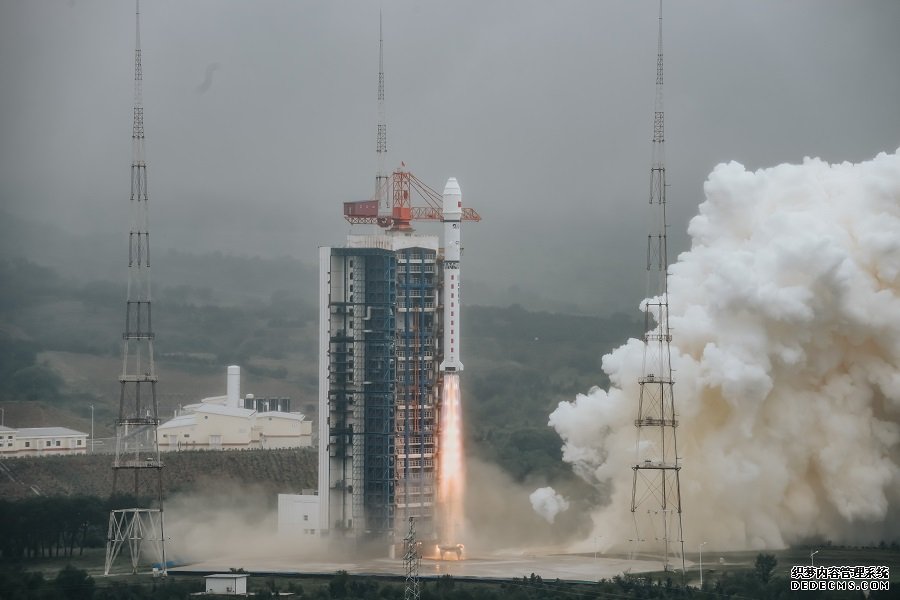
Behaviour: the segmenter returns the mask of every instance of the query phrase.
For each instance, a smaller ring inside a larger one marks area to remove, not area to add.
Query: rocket
[[[451,177],[447,182],[443,194],[444,251],[443,274],[443,302],[444,360],[440,366],[440,370],[445,372],[462,371],[463,365],[459,359],[460,332],[461,284],[460,270],[462,202],[460,188],[456,179]]]

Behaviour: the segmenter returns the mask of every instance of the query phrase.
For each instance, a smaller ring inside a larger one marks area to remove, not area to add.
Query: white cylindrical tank
[[[241,408],[240,383],[240,367],[233,365],[227,368],[227,406],[235,408]]]

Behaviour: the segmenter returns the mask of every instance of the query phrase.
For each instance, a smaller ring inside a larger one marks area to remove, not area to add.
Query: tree
[[[759,553],[756,558],[755,565],[755,572],[758,578],[764,583],[768,583],[777,564],[777,560],[775,556],[771,554],[767,554]]]
[[[65,568],[60,571],[54,581],[54,586],[61,592],[63,597],[70,600],[89,600],[93,597],[95,584],[93,578],[87,575],[87,572],[76,568],[68,564]]]
[[[329,583],[329,589],[330,593],[333,598],[343,598],[347,596],[348,590],[348,585],[350,578],[346,570],[339,570]]]

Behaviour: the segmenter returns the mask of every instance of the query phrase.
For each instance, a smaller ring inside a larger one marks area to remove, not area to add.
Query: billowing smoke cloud
[[[569,509],[569,503],[563,496],[559,494],[551,487],[542,487],[531,493],[529,497],[534,511],[542,517],[549,523],[553,523],[559,513]]]
[[[900,157],[894,152],[860,164],[829,164],[817,159],[751,172],[735,162],[716,166],[705,185],[705,200],[688,228],[693,244],[670,269],[670,300],[678,435],[686,547],[705,541],[718,549],[774,548],[814,538],[853,543],[900,537]],[[595,531],[606,545],[622,545],[631,535],[630,495],[642,343],[633,339],[603,358],[603,368],[612,382],[609,390],[596,389],[558,406],[549,419],[564,441],[564,458],[585,480],[612,485],[611,503],[593,512]]]

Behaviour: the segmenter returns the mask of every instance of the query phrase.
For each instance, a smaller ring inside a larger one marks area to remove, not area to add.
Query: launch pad
[[[447,575],[461,579],[484,580],[507,580],[535,574],[545,579],[575,582],[592,582],[622,574],[655,571],[659,569],[659,561],[635,560],[620,558],[595,558],[590,555],[577,554],[515,555],[492,555],[468,556],[463,560],[455,560],[455,556],[447,560],[423,558],[420,564],[420,578],[435,578]],[[202,574],[242,569],[250,574],[291,576],[331,576],[342,570],[351,575],[393,577],[403,577],[405,570],[403,560],[383,558],[344,560],[315,559],[285,556],[248,559],[236,556],[228,556],[168,569],[171,574]]]

